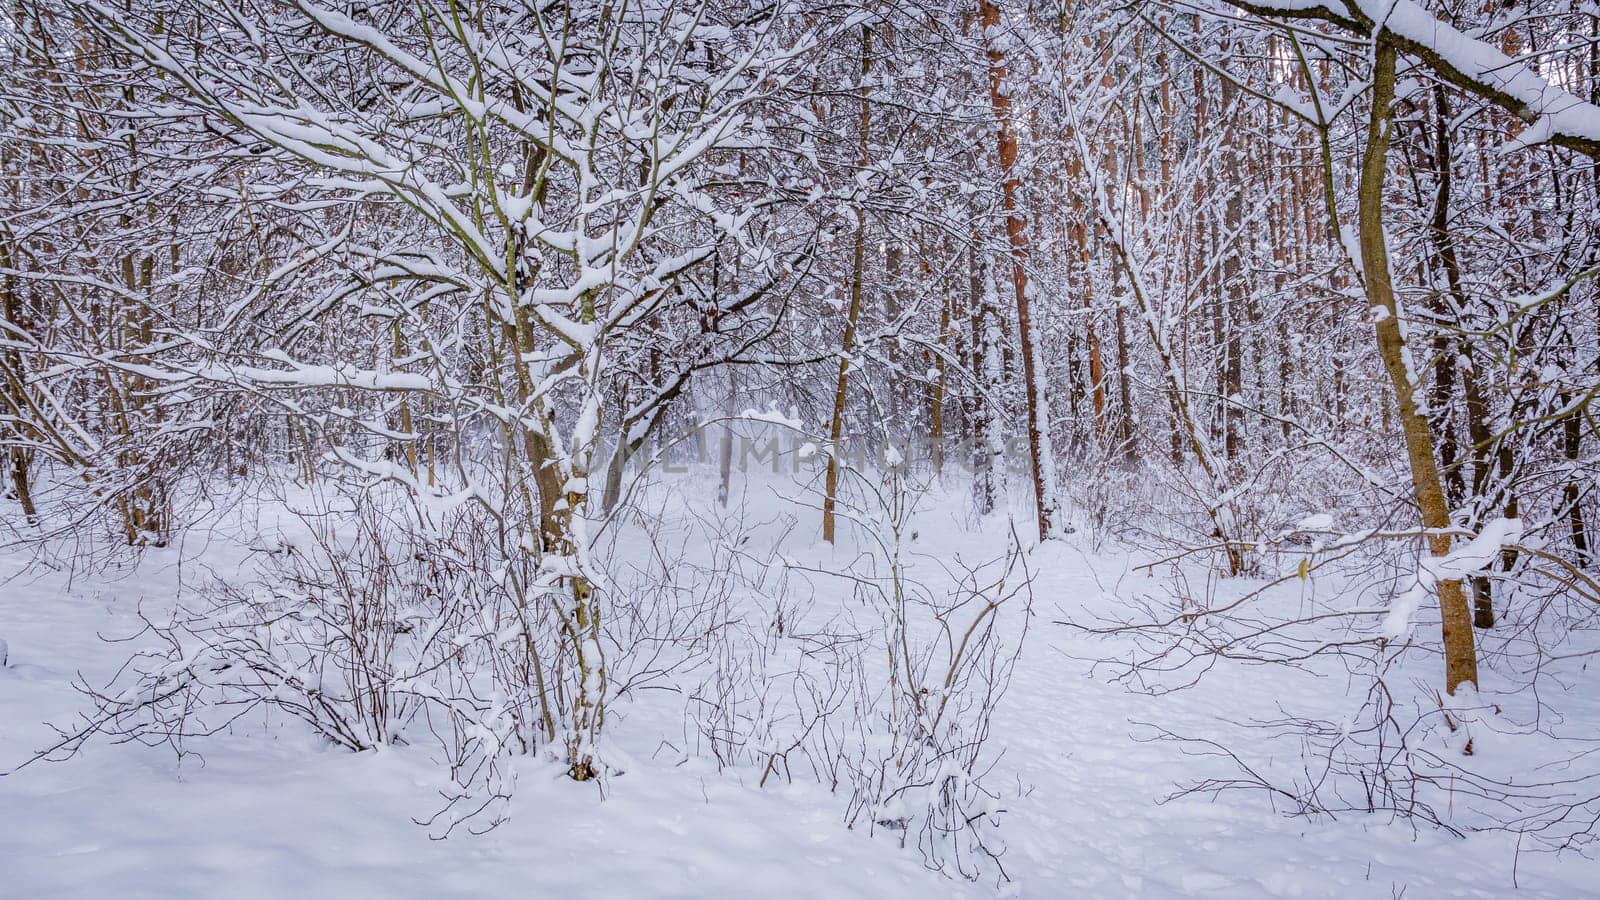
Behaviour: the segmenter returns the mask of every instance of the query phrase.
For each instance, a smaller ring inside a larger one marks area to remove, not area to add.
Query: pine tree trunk
[[[992,0],[979,0],[980,20],[986,36],[991,103],[997,122],[997,145],[1002,185],[1002,208],[1006,217],[1006,230],[1012,258],[1011,273],[1017,311],[1019,343],[1027,409],[1027,422],[1038,530],[1041,541],[1048,539],[1056,529],[1055,476],[1050,442],[1048,417],[1044,414],[1035,349],[1031,304],[1031,290],[1026,269],[1029,255],[1029,242],[1026,219],[1020,205],[1021,179],[1016,167],[1018,145],[1011,119],[1011,100],[1005,84],[1007,70],[1005,53],[993,43],[993,35],[1001,26],[999,6]]]

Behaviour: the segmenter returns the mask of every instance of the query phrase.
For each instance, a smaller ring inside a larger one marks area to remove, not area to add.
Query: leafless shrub
[[[1178,733],[1156,722],[1140,739],[1172,742],[1198,760],[1210,760],[1172,796],[1207,795],[1240,790],[1259,792],[1288,815],[1383,815],[1457,835],[1484,830],[1515,831],[1521,850],[1580,850],[1591,846],[1600,816],[1600,780],[1589,736],[1569,733],[1550,699],[1569,687],[1556,679],[1554,661],[1591,655],[1600,592],[1580,569],[1537,546],[1518,546],[1521,567],[1495,576],[1502,588],[1498,627],[1480,632],[1482,664],[1500,689],[1481,694],[1466,687],[1451,697],[1429,687],[1428,671],[1439,659],[1433,643],[1416,636],[1438,628],[1437,610],[1418,609],[1406,634],[1398,637],[1383,622],[1415,576],[1418,533],[1370,530],[1351,535],[1295,531],[1263,545],[1263,559],[1274,560],[1278,577],[1248,582],[1187,578],[1182,554],[1153,564],[1171,575],[1167,592],[1135,598],[1117,615],[1062,622],[1084,634],[1117,640],[1118,656],[1094,660],[1097,670],[1141,692],[1164,693],[1191,687],[1217,669],[1232,665],[1289,667],[1321,678],[1338,677],[1351,687],[1343,716],[1308,716],[1291,712],[1230,722],[1243,736],[1237,744]],[[1318,581],[1338,586],[1317,591]]]
[[[448,516],[448,526],[420,522],[402,503],[386,508],[377,494],[359,494],[335,514],[303,514],[305,542],[293,538],[266,549],[253,581],[216,581],[160,620],[144,617],[144,631],[127,639],[141,644],[106,686],[79,685],[93,705],[80,724],[36,758],[68,757],[93,736],[171,747],[181,758],[195,752],[193,740],[222,732],[251,713],[289,715],[335,746],[359,752],[387,745],[426,744],[448,768],[456,787],[446,792],[444,810],[425,821],[448,831],[462,821],[498,823],[509,795],[500,760],[508,752],[534,753],[554,742],[559,692],[547,693],[540,660],[553,657],[537,607],[507,591],[481,522],[468,515]]]
[[[721,764],[757,767],[763,784],[773,778],[812,777],[847,797],[846,824],[897,834],[903,844],[917,846],[930,868],[974,879],[993,872],[1004,878],[1003,845],[995,831],[1003,805],[999,793],[983,781],[998,757],[988,743],[990,721],[1009,681],[1031,613],[1031,575],[1016,535],[1004,557],[979,563],[936,559],[914,553],[911,520],[921,492],[908,486],[901,470],[874,477],[849,469],[862,502],[843,504],[840,514],[861,525],[865,548],[842,567],[735,549],[718,568],[741,580],[740,590],[770,599],[720,633],[717,652],[688,701],[694,736]],[[808,602],[787,599],[795,591],[834,591],[851,599],[840,611],[818,622]]]

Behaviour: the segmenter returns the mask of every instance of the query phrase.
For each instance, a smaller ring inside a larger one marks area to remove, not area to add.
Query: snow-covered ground
[[[1003,753],[988,782],[1002,792],[1005,883],[943,879],[888,834],[845,829],[840,798],[802,779],[758,788],[759,771],[723,770],[672,749],[683,731],[657,708],[619,708],[611,734],[627,772],[597,785],[573,783],[548,764],[530,758],[520,767],[511,820],[487,833],[435,840],[415,822],[438,809],[439,770],[414,748],[355,755],[321,746],[294,720],[246,719],[180,761],[169,748],[91,741],[76,758],[10,770],[56,738],[47,722],[69,727],[85,703],[72,682],[105,683],[127,653],[101,640],[136,633],[140,608],[157,613],[213,575],[233,577],[252,567],[251,542],[292,524],[278,507],[242,504],[170,547],[147,552],[137,566],[72,573],[61,561],[18,549],[0,557],[0,638],[9,643],[9,662],[0,672],[0,789],[0,897],[530,896],[535,897],[1411,897],[1590,897],[1600,883],[1600,864],[1573,855],[1519,854],[1512,836],[1477,833],[1463,839],[1377,815],[1315,820],[1283,816],[1258,792],[1160,802],[1208,764],[1169,742],[1149,741],[1149,724],[1247,746],[1249,739],[1222,722],[1281,707],[1324,712],[1343,703],[1344,681],[1285,671],[1216,671],[1196,688],[1157,697],[1132,692],[1090,672],[1084,656],[1117,654],[1103,642],[1092,646],[1052,621],[1164,588],[1129,551],[1093,546],[1079,534],[1031,551],[1035,619],[990,739]],[[932,505],[918,518],[918,551],[926,560],[1001,551],[1009,525],[999,516],[974,529],[960,494]],[[797,528],[782,551],[820,562],[852,550],[815,544]],[[746,503],[782,505],[767,486],[749,488]],[[1600,727],[1600,705],[1578,709]]]

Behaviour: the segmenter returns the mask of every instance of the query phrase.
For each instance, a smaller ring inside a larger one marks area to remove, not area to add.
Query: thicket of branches
[[[0,35],[8,81],[0,88],[0,421],[13,540],[105,533],[133,549],[167,541],[193,518],[193,494],[220,479],[332,484],[404,499],[362,520],[396,517],[345,561],[334,539],[287,570],[298,593],[218,594],[219,610],[280,621],[315,585],[364,582],[379,594],[316,589],[338,607],[375,610],[365,628],[394,637],[418,583],[461,578],[489,625],[433,610],[455,636],[395,669],[349,635],[296,631],[310,646],[349,645],[343,672],[386,671],[382,705],[301,710],[329,738],[355,748],[389,740],[394,716],[454,731],[458,771],[490,770],[505,747],[552,748],[575,779],[602,776],[604,707],[623,683],[613,665],[652,641],[597,547],[651,516],[635,490],[702,424],[773,404],[820,449],[815,523],[831,542],[839,519],[909,501],[903,470],[970,487],[979,516],[1026,489],[1040,540],[1081,527],[1240,578],[1299,579],[1354,561],[1387,574],[1346,601],[1296,617],[1209,589],[1096,628],[1152,642],[1143,669],[1352,655],[1380,685],[1399,647],[1444,663],[1430,715],[1460,726],[1463,690],[1536,679],[1546,658],[1579,654],[1592,619],[1600,294],[1600,15],[1580,4],[1254,0],[807,4],[670,0],[619,3],[17,0]],[[157,628],[178,648],[197,634],[253,676],[292,685],[279,657],[234,636],[210,609]],[[950,663],[982,698],[955,704],[985,722],[1008,650],[991,642]],[[706,724],[708,748],[768,768],[830,758],[821,745],[754,758],[747,741]],[[847,572],[874,608],[900,609],[892,548],[882,545],[871,577]],[[933,726],[891,764],[955,754],[967,778],[983,764]],[[410,666],[451,672],[460,693],[412,694]],[[477,678],[488,672],[517,699],[488,722]],[[704,635],[671,632],[685,659],[733,652]],[[895,447],[889,483],[846,452]],[[928,728],[927,716],[891,705],[890,730]],[[945,629],[955,601],[930,595],[918,607]],[[769,646],[769,623],[751,626],[748,662]],[[881,781],[857,802],[886,804],[901,782]],[[1379,694],[1372,727],[1383,734],[1395,706]],[[468,777],[463,805],[498,791]],[[877,689],[837,687],[862,708]],[[412,548],[392,560],[380,531]],[[727,497],[732,438],[720,446]],[[1001,590],[974,571],[955,582]],[[1409,625],[1438,619],[1437,638]]]

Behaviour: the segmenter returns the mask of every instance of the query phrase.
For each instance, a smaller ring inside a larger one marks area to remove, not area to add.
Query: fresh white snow
[[[685,752],[678,706],[646,700],[615,705],[608,756],[626,770],[597,785],[574,783],[549,762],[522,760],[510,820],[485,834],[430,840],[430,829],[412,822],[436,811],[440,772],[419,747],[354,754],[322,747],[293,719],[248,717],[179,760],[169,748],[93,741],[73,760],[35,763],[0,778],[0,893],[21,897],[282,897],[300,895],[355,897],[526,896],[551,897],[1501,897],[1578,897],[1599,883],[1600,866],[1581,857],[1523,853],[1504,833],[1459,838],[1382,815],[1344,815],[1336,821],[1286,816],[1262,793],[1163,801],[1180,782],[1222,770],[1171,742],[1151,741],[1158,728],[1250,748],[1250,736],[1231,723],[1283,707],[1337,714],[1347,682],[1323,672],[1218,671],[1196,688],[1155,697],[1133,692],[1092,671],[1086,659],[1109,648],[1052,622],[1085,610],[1110,609],[1169,588],[1168,577],[1136,568],[1140,558],[1112,547],[1093,552],[1074,535],[1033,549],[1035,620],[990,740],[1004,751],[988,782],[1001,790],[1003,863],[1012,881],[965,882],[937,876],[888,832],[843,828],[840,799],[803,777],[758,788],[759,771],[725,770]],[[235,577],[252,566],[252,549],[293,543],[295,522],[279,505],[242,505],[171,547],[148,551],[138,565],[70,575],[63,562],[15,550],[0,558],[0,632],[12,649],[0,677],[0,768],[10,770],[56,738],[46,721],[67,727],[85,706],[72,682],[103,683],[127,650],[100,640],[135,634],[141,609],[153,614],[212,575]],[[1002,548],[1009,522],[997,514],[970,532],[959,491],[919,515],[912,556],[953,559]],[[795,566],[850,552],[791,536],[780,562]],[[777,512],[785,503],[771,486],[754,485],[744,501]],[[691,480],[677,487],[688,504],[698,488]],[[1600,707],[1590,702],[1581,713],[1600,723]]]

